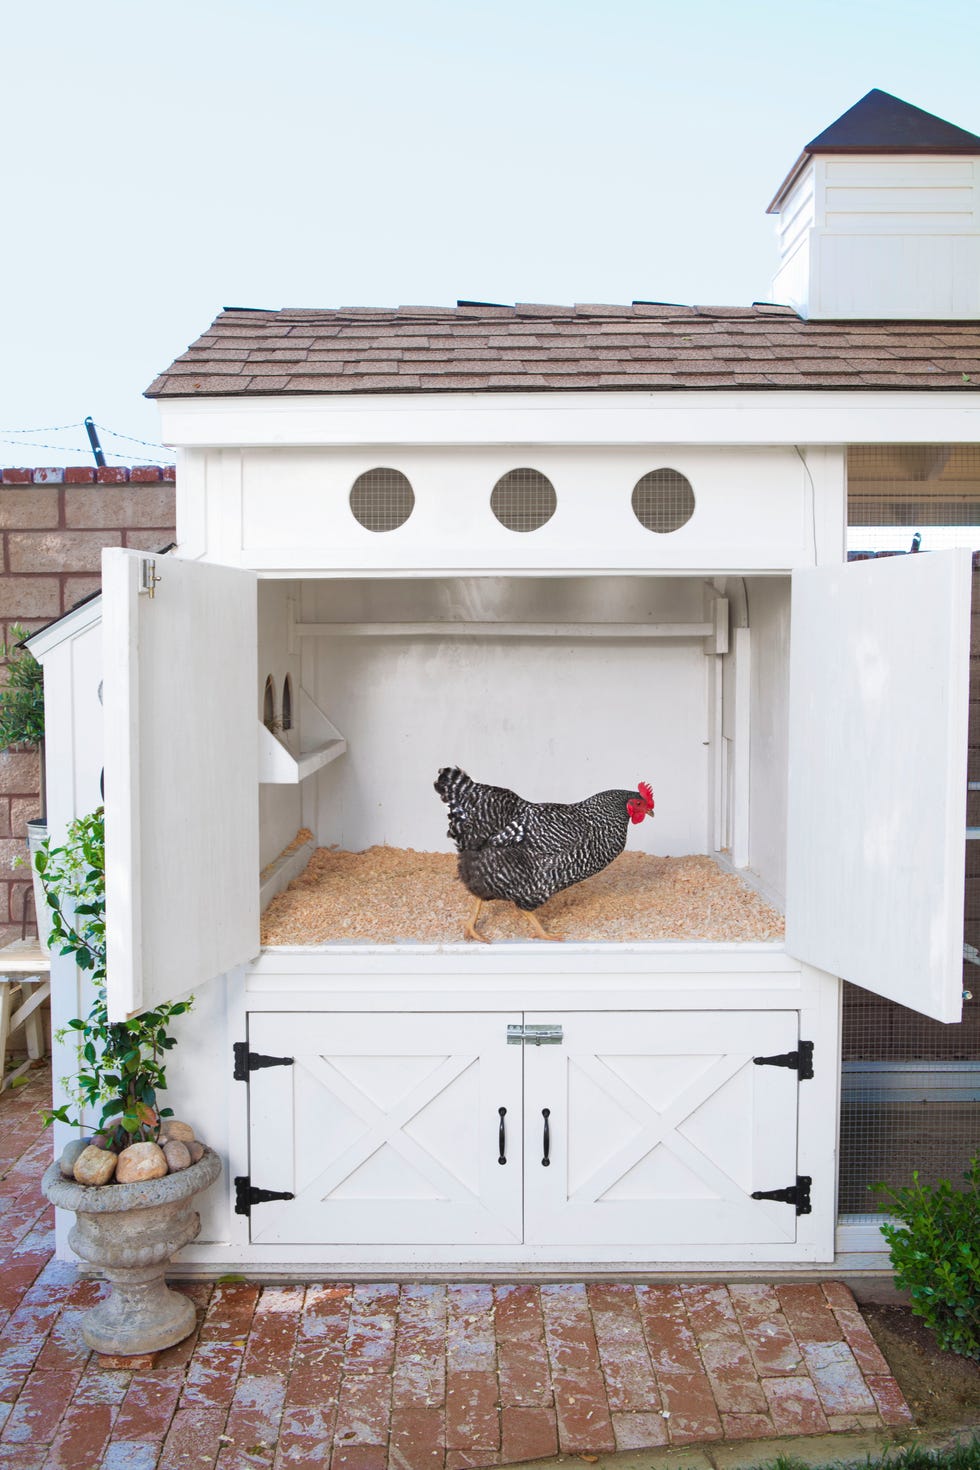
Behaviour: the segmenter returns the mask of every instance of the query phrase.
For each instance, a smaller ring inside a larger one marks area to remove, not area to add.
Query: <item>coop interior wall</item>
[[[299,727],[286,731],[282,730],[283,687],[288,676],[294,691],[298,690],[301,677],[299,652],[290,636],[289,622],[291,606],[296,605],[299,595],[298,584],[278,582],[261,582],[258,587],[259,607],[257,649],[256,716],[260,721],[266,717],[266,682],[272,680],[275,734],[297,754],[299,747]],[[272,862],[293,839],[302,822],[302,792],[298,783],[294,785],[260,784],[259,792],[260,860],[263,867]]]
[[[790,578],[746,578],[745,586],[750,642],[749,786],[748,867],[758,876],[767,893],[781,909],[785,904],[789,744],[789,686]]]
[[[451,851],[444,808],[432,788],[439,767],[459,763],[478,780],[512,787],[533,800],[575,801],[606,787],[632,788],[647,779],[657,795],[657,819],[631,831],[630,846],[671,856],[710,850],[708,685],[712,662],[702,636],[615,639],[590,632],[583,636],[507,636],[494,632],[494,621],[594,624],[598,621],[704,624],[706,584],[695,578],[453,578],[260,584],[260,653],[256,681],[257,701],[270,671],[279,685],[288,669],[347,740],[348,751],[307,782],[299,799],[294,788],[264,787],[261,802],[264,863],[291,840],[301,822],[312,829],[318,843],[358,850],[377,844],[431,851]],[[303,624],[445,623],[456,619],[487,626],[477,637],[321,633],[296,637],[298,657],[289,656],[285,610],[292,599]]]

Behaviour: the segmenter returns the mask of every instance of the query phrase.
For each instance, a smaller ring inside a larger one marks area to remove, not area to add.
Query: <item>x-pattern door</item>
[[[797,1220],[792,1205],[751,1199],[752,1191],[784,1188],[797,1178],[797,1076],[791,1069],[755,1065],[752,1058],[796,1050],[798,1034],[795,1012],[677,1012],[494,1014],[253,1014],[248,1041],[253,1052],[293,1057],[293,1064],[254,1071],[249,1086],[252,1185],[293,1194],[293,1200],[255,1205],[250,1228],[255,1243],[277,1243],[618,1245],[690,1244],[696,1256],[712,1244],[793,1242]],[[507,1027],[521,1023],[561,1023],[564,1035],[558,1045],[507,1044]]]
[[[796,1181],[797,1076],[792,1070],[755,1065],[752,1057],[792,1051],[797,1045],[796,1013],[660,1013],[565,1015],[563,1045],[525,1048],[525,1151],[527,1160],[525,1238],[530,1243],[595,1244],[782,1242],[795,1240],[797,1218],[791,1205],[751,1199],[752,1190],[782,1188]],[[548,1109],[548,1164],[544,1164],[544,1113]],[[543,1013],[526,1017],[528,1023],[555,1019]]]
[[[251,1175],[254,1186],[294,1193],[292,1201],[263,1203],[252,1210],[252,1239],[258,1243],[513,1243],[521,1240],[521,1049],[504,1045],[506,1027],[520,1015],[317,1014],[297,1016],[278,1013],[250,1017],[250,1047],[267,1055],[292,1055],[294,1065],[257,1070],[250,1079]],[[503,1122],[504,1153],[498,1149]]]

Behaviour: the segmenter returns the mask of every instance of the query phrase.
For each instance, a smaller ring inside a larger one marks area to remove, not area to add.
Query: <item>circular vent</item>
[[[498,521],[509,530],[520,532],[530,532],[538,529],[546,523],[554,513],[557,505],[556,493],[549,479],[539,471],[529,468],[520,468],[509,471],[498,480],[491,494],[491,507]]]
[[[410,482],[404,474],[392,468],[375,468],[358,476],[350,492],[350,508],[357,521],[369,531],[382,532],[394,530],[406,522],[414,509],[415,499]]]
[[[695,499],[692,487],[687,477],[674,469],[662,468],[647,473],[636,483],[632,495],[632,508],[638,520],[646,529],[659,533],[670,533],[682,527],[692,516],[695,508]]]

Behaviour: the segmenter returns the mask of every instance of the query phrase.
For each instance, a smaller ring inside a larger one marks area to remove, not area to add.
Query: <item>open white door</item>
[[[966,549],[877,560],[794,572],[792,589],[786,947],[795,957],[938,1020],[958,1021],[961,1014],[970,629],[971,553]]]
[[[255,723],[256,578],[251,572],[112,548],[103,551],[103,601],[107,934],[107,988],[110,1019],[119,1020],[178,996],[257,953],[259,946],[259,868],[257,754]]]

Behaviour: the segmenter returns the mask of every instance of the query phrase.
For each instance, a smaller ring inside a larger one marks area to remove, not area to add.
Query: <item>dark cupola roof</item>
[[[779,213],[782,202],[813,155],[844,154],[883,155],[887,154],[980,155],[980,137],[879,89],[873,89],[807,144],[782,183],[767,209],[767,213]]]
[[[901,153],[980,154],[980,137],[879,89],[873,89],[804,147],[803,154],[824,153]]]

